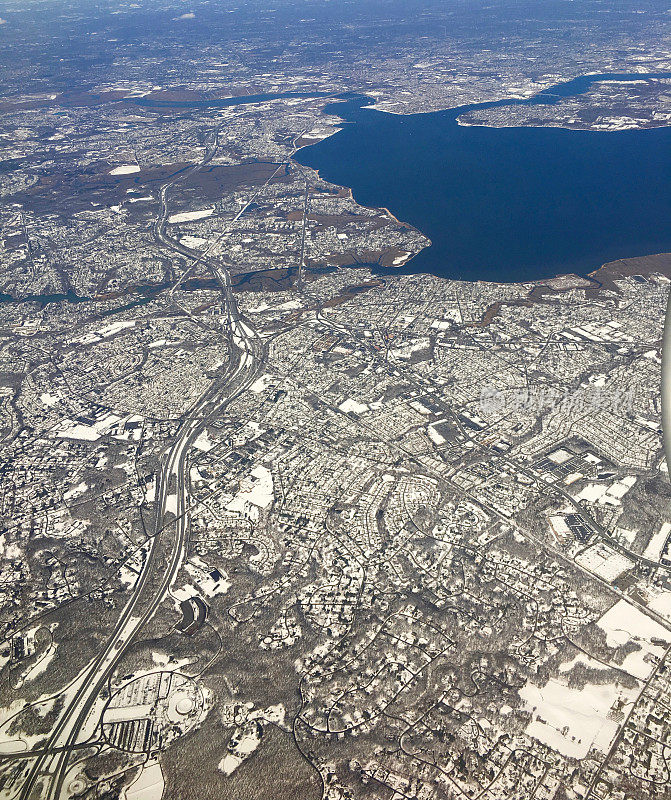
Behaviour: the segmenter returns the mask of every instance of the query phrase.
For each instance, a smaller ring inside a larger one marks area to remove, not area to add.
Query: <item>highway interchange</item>
[[[198,263],[204,263],[221,286],[222,320],[222,338],[228,353],[228,363],[223,373],[217,376],[182,420],[174,442],[163,455],[160,472],[157,476],[156,503],[152,536],[147,544],[146,557],[132,594],[106,644],[73,684],[74,691],[45,744],[36,755],[19,796],[23,800],[38,796],[47,800],[56,800],[63,795],[73,751],[83,744],[80,740],[85,725],[100,696],[101,691],[130,646],[166,597],[184,561],[189,529],[189,486],[187,465],[191,447],[209,421],[229,403],[246,391],[254,381],[265,358],[265,345],[250,323],[241,317],[232,291],[229,270],[222,259],[194,251],[170,236],[167,231],[169,188],[209,162],[217,150],[217,135],[200,163],[179,173],[162,186],[160,192],[161,212],[153,228],[156,243],[191,260],[189,271]],[[167,567],[162,569],[162,553],[168,553]],[[245,205],[237,214],[236,219],[244,213]],[[23,753],[21,757],[30,757],[31,753]]]

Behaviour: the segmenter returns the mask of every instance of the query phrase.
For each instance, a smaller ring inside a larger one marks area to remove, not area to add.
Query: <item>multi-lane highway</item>
[[[183,419],[173,443],[163,456],[157,480],[153,534],[149,542],[146,558],[130,599],[124,608],[114,629],[99,653],[80,675],[60,717],[46,742],[36,754],[19,796],[20,800],[38,797],[48,800],[59,800],[66,792],[70,756],[77,747],[85,724],[105,684],[129,646],[166,597],[184,560],[189,530],[189,488],[187,463],[192,445],[208,422],[229,403],[246,391],[254,381],[265,358],[265,345],[250,323],[240,316],[231,288],[230,274],[223,259],[190,250],[167,234],[168,198],[171,186],[211,160],[216,147],[216,138],[201,164],[181,173],[160,189],[161,210],[153,229],[156,241],[161,245],[191,260],[206,265],[220,284],[222,299],[222,333],[228,353],[228,363],[224,373],[216,378]]]

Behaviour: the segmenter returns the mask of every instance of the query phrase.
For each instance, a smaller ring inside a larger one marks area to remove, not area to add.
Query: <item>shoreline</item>
[[[478,279],[474,280],[456,277],[449,278],[429,272],[401,273],[403,274],[430,275],[446,281],[455,281],[469,283],[482,283],[504,285],[518,285],[539,287],[546,286],[554,291],[563,291],[572,288],[591,288],[587,286],[580,287],[578,282],[588,282],[592,288],[604,288],[616,278],[636,274],[646,275],[661,274],[671,279],[671,250],[634,256],[629,256],[604,262],[583,276],[573,272],[558,272],[549,277],[539,279],[515,281]],[[365,206],[357,201],[351,187],[331,183],[362,208],[382,212],[397,224],[421,234],[428,242],[426,246],[411,255],[400,265],[386,267],[379,265],[380,274],[392,276],[412,262],[415,257],[432,245],[430,238],[420,229],[410,223],[400,220],[387,206]],[[557,282],[563,279],[574,279],[575,285],[563,289],[552,287],[550,282]],[[651,266],[634,268],[631,264],[644,262],[649,265],[651,261],[662,266],[663,270],[656,270]],[[353,265],[338,268],[347,269],[359,269],[359,267]],[[320,175],[319,170],[313,170],[322,180],[326,180]],[[376,274],[378,270],[371,268],[372,273]],[[614,265],[621,265],[618,271]]]
[[[586,94],[600,82],[613,82],[625,85],[630,82],[652,79],[653,75],[650,71],[642,69],[631,72],[604,72],[596,71],[576,76],[569,79],[561,79],[547,85],[540,83],[541,88],[523,97],[507,96],[500,100],[452,106],[451,108],[434,111],[404,113],[398,110],[379,108],[380,97],[365,92],[376,91],[371,87],[363,88],[350,98],[351,105],[345,109],[338,108],[349,98],[337,98],[331,107],[326,106],[322,111],[326,116],[337,117],[345,123],[356,124],[358,112],[368,110],[378,111],[399,119],[409,116],[422,116],[434,114],[446,114],[450,122],[461,128],[479,128],[494,131],[501,129],[549,129],[583,133],[637,133],[642,131],[670,128],[671,123],[620,125],[615,127],[599,129],[559,124],[519,125],[494,125],[463,122],[462,116],[480,109],[486,110],[493,107],[554,104],[571,97]],[[321,179],[341,188],[358,206],[380,212],[396,224],[401,225],[417,232],[427,244],[411,253],[402,264],[382,266],[376,273],[395,274],[397,270],[405,274],[412,272],[413,263],[418,256],[430,247],[438,247],[433,257],[424,258],[421,262],[423,268],[412,274],[426,273],[455,280],[481,281],[476,270],[472,270],[467,263],[460,266],[469,278],[463,278],[448,268],[450,261],[448,257],[442,258],[441,235],[437,235],[433,217],[425,221],[432,231],[432,235],[422,230],[421,223],[415,224],[403,221],[403,212],[395,213],[385,201],[394,200],[394,191],[390,197],[372,195],[377,204],[365,205],[359,202],[356,196],[357,188],[338,181],[338,172],[334,173],[335,180],[325,178],[319,168],[319,156],[315,155],[302,164],[317,173]],[[551,267],[545,275],[527,265],[527,271],[541,273],[542,278],[530,277],[507,280],[503,275],[484,279],[488,283],[497,283],[535,285],[547,285],[549,281],[571,274],[578,274],[585,280],[599,281],[599,276],[605,276],[604,270],[608,265],[622,260],[611,256],[617,256],[617,248],[604,247],[605,242],[596,242],[597,247],[585,247],[587,251],[610,250],[611,261],[595,261],[590,264],[590,259],[581,259],[579,252],[566,259],[553,258],[552,251],[548,255],[548,261],[555,261],[555,268]],[[655,72],[653,77],[662,78],[671,77],[671,72]],[[341,177],[356,184],[355,175],[346,173]],[[628,256],[628,258],[645,258],[649,256],[643,240],[643,256]],[[344,125],[338,127],[331,135],[343,131]],[[565,266],[557,262],[562,260],[569,261]],[[578,269],[580,273],[571,273],[570,269]],[[636,253],[636,246],[628,251]],[[512,268],[509,272],[523,271]],[[574,267],[570,261],[578,262]]]

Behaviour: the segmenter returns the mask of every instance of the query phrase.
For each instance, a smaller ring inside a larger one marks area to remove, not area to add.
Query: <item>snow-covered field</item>
[[[211,216],[214,211],[214,208],[209,208],[198,211],[186,212],[182,212],[171,215],[168,219],[168,223],[172,224],[198,220]]]
[[[123,800],[161,800],[164,789],[164,779],[159,762],[153,761],[144,765],[137,777],[130,786],[125,789],[122,794]]]
[[[137,165],[121,165],[111,170],[108,174],[114,176],[132,174],[140,172],[140,167]]]
[[[597,624],[606,633],[608,646],[615,647],[624,645],[631,641],[639,645],[640,649],[628,655],[624,660],[622,668],[643,681],[648,678],[654,666],[653,657],[661,658],[671,640],[671,633],[663,626],[623,599],[619,601],[601,617]]]
[[[632,702],[637,690],[628,690],[611,683],[602,685],[587,684],[582,690],[570,688],[559,680],[551,679],[542,689],[529,683],[519,692],[527,708],[534,715],[526,729],[526,733],[569,757],[580,759],[585,758],[592,746],[606,753],[618,729],[618,723],[607,716],[618,700],[628,704]]]

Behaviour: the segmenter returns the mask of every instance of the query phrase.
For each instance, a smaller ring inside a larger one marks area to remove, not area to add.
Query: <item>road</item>
[[[169,191],[172,186],[209,162],[216,150],[217,136],[201,163],[181,173],[160,189],[160,214],[153,228],[155,239],[161,245],[197,263],[205,264],[220,284],[223,305],[222,330],[229,352],[229,361],[224,374],[217,377],[184,417],[174,441],[163,456],[157,481],[155,514],[146,559],[131,596],[110,636],[101,650],[78,678],[75,691],[52,730],[47,742],[37,753],[19,796],[20,800],[38,797],[44,800],[57,800],[63,796],[71,754],[82,746],[78,741],[83,727],[103,688],[128,648],[167,596],[185,558],[189,527],[189,487],[187,463],[192,445],[209,421],[228,404],[247,390],[254,381],[265,358],[265,345],[249,322],[241,318],[232,290],[229,271],[223,260],[191,250],[175,240],[166,233]],[[176,508],[176,515],[168,515],[171,508]]]

